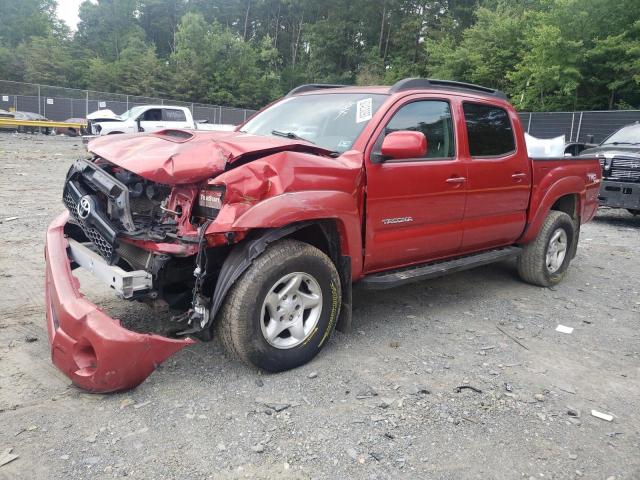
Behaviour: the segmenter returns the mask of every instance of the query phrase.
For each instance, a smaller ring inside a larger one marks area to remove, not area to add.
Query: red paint
[[[47,263],[45,281],[47,325],[53,363],[69,377],[75,385],[92,392],[111,392],[125,390],[135,387],[150,375],[156,367],[171,355],[195,341],[189,339],[175,340],[156,335],[135,333],[122,327],[119,321],[111,318],[82,295],[79,290],[79,282],[72,274],[66,251],[68,244],[63,233],[64,224],[69,220],[66,212],[54,220],[48,229],[45,253]]]
[[[285,150],[309,151],[319,154],[328,154],[329,152],[310,143],[279,137],[267,137],[251,135],[238,132],[223,132],[193,131],[190,138],[177,141],[160,132],[144,135],[135,134],[103,136],[92,140],[87,147],[89,151],[125,169],[158,183],[170,185],[195,183],[213,177],[222,172],[227,164],[238,160],[248,154],[264,155]]]
[[[179,206],[177,241],[126,240],[148,250],[183,256],[196,254],[197,225],[191,224],[191,211],[201,188],[207,185],[225,186],[222,209],[206,231],[208,246],[223,245],[228,237],[239,243],[252,229],[274,228],[301,221],[335,219],[343,253],[351,257],[354,282],[369,273],[510,244],[524,244],[535,238],[550,208],[561,196],[576,195],[580,222],[589,221],[595,213],[601,172],[597,159],[534,161],[527,156],[522,127],[514,108],[504,100],[458,91],[436,89],[392,93],[364,128],[349,150],[335,159],[325,150],[305,141],[251,135],[240,132],[193,132],[176,139],[169,132],[101,137],[90,143],[89,151],[150,180],[174,186],[167,207],[175,212]],[[154,366],[191,342],[129,332],[87,300],[79,292],[67,260],[62,229],[68,217],[64,214],[53,222],[47,234],[47,315],[54,363],[78,385],[92,391],[113,391],[134,387],[153,371]],[[413,158],[426,150],[429,139],[416,132],[394,132],[385,138],[384,153],[397,159],[379,163],[370,161],[375,142],[396,111],[409,102],[430,99],[446,100],[452,109],[456,154],[451,158],[421,160]],[[462,101],[470,101],[500,106],[508,112],[516,141],[516,150],[506,156],[487,158],[470,158]],[[324,91],[388,93],[385,87],[357,87]]]
[[[389,134],[385,137],[381,147],[381,152],[383,156],[393,159],[407,159],[423,157],[427,151],[427,140],[424,134],[420,132],[410,131],[397,131]]]

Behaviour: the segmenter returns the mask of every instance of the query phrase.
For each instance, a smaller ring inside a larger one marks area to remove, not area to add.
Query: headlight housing
[[[208,186],[201,189],[198,195],[198,199],[193,211],[193,216],[208,219],[215,219],[217,216],[222,206],[225,191],[225,187],[221,186]]]

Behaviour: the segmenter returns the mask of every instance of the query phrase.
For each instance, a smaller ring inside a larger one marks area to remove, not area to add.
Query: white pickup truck
[[[134,107],[118,116],[110,110],[100,110],[87,115],[88,130],[92,136],[100,136],[112,134],[147,132],[152,132],[167,129],[187,129],[227,131],[233,130],[234,125],[222,124],[210,124],[195,121],[190,110],[186,107],[166,105],[145,105]]]

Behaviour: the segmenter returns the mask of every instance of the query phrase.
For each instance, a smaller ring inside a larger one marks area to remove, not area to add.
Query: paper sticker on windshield
[[[366,98],[357,102],[356,123],[359,123],[370,120],[372,117],[372,98]]]

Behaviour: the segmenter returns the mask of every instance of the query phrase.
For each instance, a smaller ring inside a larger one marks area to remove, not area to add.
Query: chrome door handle
[[[524,178],[528,175],[525,173],[514,173],[513,175],[512,173],[512,178],[517,179]]]
[[[451,177],[446,180],[447,183],[458,184],[463,183],[467,180],[466,179],[465,177]]]

